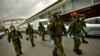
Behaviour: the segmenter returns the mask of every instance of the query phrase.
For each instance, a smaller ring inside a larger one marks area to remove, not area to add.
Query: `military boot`
[[[43,35],[42,37],[42,41],[45,41],[45,39]]]
[[[74,53],[75,52],[80,55],[82,54],[82,50],[78,50],[74,49]]]
[[[23,53],[24,52],[20,52],[18,53],[22,55]]]
[[[56,53],[58,52],[53,51],[53,56],[60,56]]]
[[[35,44],[32,44],[32,47],[35,47]]]
[[[21,54],[22,56],[23,53],[20,47],[19,50],[19,54]]]
[[[42,41],[47,41],[44,39],[42,39]]]
[[[82,43],[88,43],[88,41],[84,40],[82,40]]]
[[[16,56],[21,56],[19,54]]]

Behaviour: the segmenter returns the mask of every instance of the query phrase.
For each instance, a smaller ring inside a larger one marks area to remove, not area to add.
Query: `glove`
[[[51,39],[50,44],[54,46],[55,44],[53,39],[52,41]]]
[[[69,32],[68,34],[67,32],[67,36],[69,39],[73,39],[74,37],[74,35]]]

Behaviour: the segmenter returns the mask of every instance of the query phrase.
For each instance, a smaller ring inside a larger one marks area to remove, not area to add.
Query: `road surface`
[[[27,37],[24,33],[23,36],[22,45],[22,49],[23,55],[20,56],[52,56],[52,53],[53,47],[50,43],[50,39],[48,35],[47,34],[45,39],[47,40],[44,42],[42,41],[40,36],[36,35],[37,36],[37,40],[36,38],[35,41],[36,46],[34,47],[31,46],[30,41],[27,41],[26,38]],[[62,42],[64,49],[64,53],[65,51],[66,56],[100,56],[100,39],[92,38],[87,38],[86,41],[87,39],[89,43],[87,44],[82,43],[80,47],[81,50],[82,48],[83,54],[81,55],[77,55],[73,50],[73,39],[69,39],[65,37],[67,36],[63,36],[63,42]],[[0,56],[16,56],[12,43],[11,42],[9,46],[7,40],[7,36],[5,36],[1,39],[0,40]]]

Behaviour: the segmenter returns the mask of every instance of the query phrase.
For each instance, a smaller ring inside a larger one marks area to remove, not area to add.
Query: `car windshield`
[[[100,18],[94,18],[96,19],[92,19],[86,20],[86,23],[91,24],[100,24]]]
[[[100,24],[100,17],[98,20],[98,24]]]

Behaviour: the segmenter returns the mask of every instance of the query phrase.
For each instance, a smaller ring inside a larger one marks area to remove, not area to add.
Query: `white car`
[[[100,16],[96,17],[94,17],[86,19],[85,18],[86,26],[86,30],[85,30],[87,35],[96,36],[100,36]]]
[[[4,32],[0,32],[0,40],[4,35],[5,33]]]

